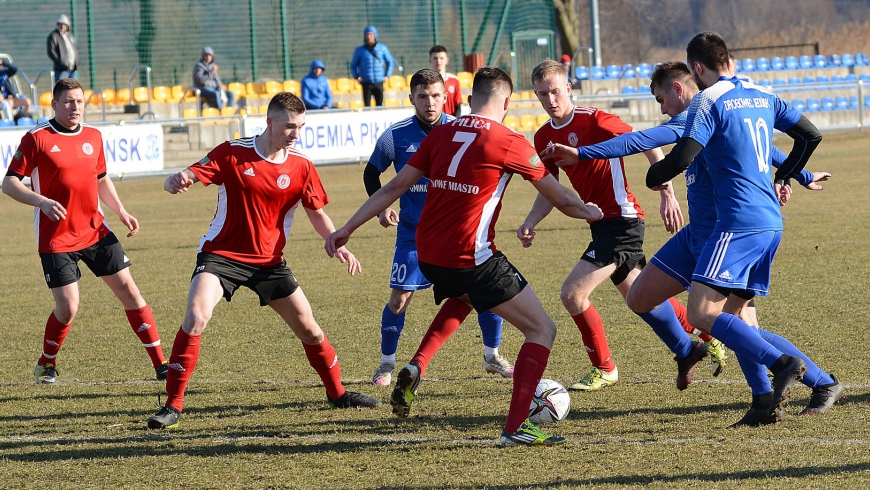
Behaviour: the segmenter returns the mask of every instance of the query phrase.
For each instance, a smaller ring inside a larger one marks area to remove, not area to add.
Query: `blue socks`
[[[382,314],[381,337],[381,350],[383,355],[394,355],[397,350],[400,335],[404,327],[405,319],[405,312],[397,315],[391,312],[388,306],[385,306]]]
[[[763,329],[758,329],[758,332],[765,341],[789,356],[801,358],[806,363],[807,371],[802,379],[802,383],[811,388],[831,384],[834,382],[830,375],[822,370],[816,365],[802,352],[788,340],[776,334],[767,331]]]
[[[496,348],[500,346],[501,340],[503,319],[496,314],[490,311],[487,311],[478,313],[478,321],[480,325],[484,346],[487,347]]]
[[[691,352],[692,341],[681,325],[670,302],[666,301],[647,313],[635,313],[649,325],[656,334],[675,355],[676,358],[685,358]]]
[[[762,364],[766,367],[770,367],[784,354],[761,337],[754,326],[749,325],[733,315],[726,313],[721,313],[716,320],[711,330],[711,335],[721,341],[737,355],[744,357],[746,361]]]

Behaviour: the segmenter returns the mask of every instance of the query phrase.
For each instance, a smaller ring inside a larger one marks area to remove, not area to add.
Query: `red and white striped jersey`
[[[77,131],[70,133],[59,132],[48,122],[43,122],[24,135],[8,169],[12,173],[30,178],[33,191],[61,204],[67,211],[66,219],[52,221],[36,207],[34,218],[39,253],[56,253],[80,251],[96,243],[110,232],[99,204],[98,179],[107,173],[101,133],[93,127],[81,125]]]
[[[430,180],[426,199],[416,231],[416,242],[419,260],[429,264],[452,268],[469,268],[483,263],[497,251],[494,243],[495,227],[505,189],[513,174],[520,174],[524,179],[533,181],[544,177],[547,173],[534,149],[523,136],[492,119],[472,114],[435,127],[423,141],[415,154],[406,164],[424,171]]]
[[[604,219],[617,217],[638,218],[643,219],[644,212],[629,189],[622,157],[609,159],[590,159],[580,160],[577,164],[560,168],[568,177],[573,187],[584,201],[598,205],[602,211]],[[540,153],[551,144],[558,143],[576,148],[602,142],[624,133],[631,132],[632,128],[617,116],[591,107],[575,106],[571,120],[560,126],[555,126],[553,120],[541,127],[534,135],[535,148]],[[552,159],[545,159],[544,163],[547,169],[557,177],[560,169]]]
[[[205,157],[190,168],[204,185],[219,185],[217,210],[208,232],[202,237],[199,251],[218,255],[256,267],[269,267],[279,264],[283,259],[283,249],[287,241],[296,208],[300,202],[304,208],[316,210],[326,205],[329,200],[312,162],[297,150],[291,149],[283,162],[267,160],[255,147],[255,136],[225,142],[215,148]]]

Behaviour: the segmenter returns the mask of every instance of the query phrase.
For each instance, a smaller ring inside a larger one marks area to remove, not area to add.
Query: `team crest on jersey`
[[[536,168],[540,165],[541,161],[538,155],[536,154],[528,160],[532,168]]]
[[[454,86],[450,86],[449,88],[448,86],[448,90],[450,93],[454,93],[455,92],[455,88]]]
[[[291,180],[289,176],[285,174],[281,174],[278,178],[276,182],[279,188],[283,190],[290,186]]]
[[[573,132],[570,132],[568,136],[568,141],[571,146],[577,146],[579,140],[577,135]]]
[[[87,155],[91,155],[94,153],[94,149],[92,145],[90,143],[86,142],[82,144],[82,151]]]
[[[20,159],[22,155],[21,151],[16,151],[14,155],[13,154],[13,158],[14,160],[18,160]]]
[[[206,156],[197,162],[198,165],[205,165],[210,162],[210,159]]]

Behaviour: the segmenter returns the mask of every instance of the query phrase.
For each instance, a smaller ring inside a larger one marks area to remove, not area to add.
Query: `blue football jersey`
[[[712,184],[717,220],[713,231],[745,232],[782,230],[780,207],[772,185],[771,164],[773,129],[787,131],[799,121],[801,114],[766,88],[733,78],[721,77],[718,82],[695,96],[689,108],[684,136],[693,139],[705,147],[702,151]]]
[[[414,115],[395,123],[379,137],[369,162],[382,173],[392,166],[398,174],[419,147],[426,134]],[[397,227],[397,235],[396,246],[402,248],[416,248],[415,239],[416,229],[426,196],[429,180],[423,177],[399,198],[399,223]],[[442,124],[454,120],[453,116],[442,114]]]

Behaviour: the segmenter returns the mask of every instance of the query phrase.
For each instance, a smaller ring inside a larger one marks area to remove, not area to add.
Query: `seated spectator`
[[[226,105],[232,107],[235,105],[235,94],[222,88],[222,83],[218,71],[218,65],[214,63],[214,50],[210,47],[205,47],[202,51],[201,58],[196,64],[193,70],[193,86],[200,89],[202,98],[214,107],[220,110]]]
[[[33,102],[25,96],[21,96],[17,95],[11,79],[17,72],[17,67],[7,60],[0,59],[0,94],[3,100],[5,119],[12,120],[16,120],[21,117],[30,117],[30,110]],[[17,114],[15,109],[18,109]]]
[[[307,110],[328,109],[332,107],[333,98],[327,77],[323,73],[325,70],[325,64],[320,60],[315,60],[311,63],[309,72],[301,81],[301,98]]]

